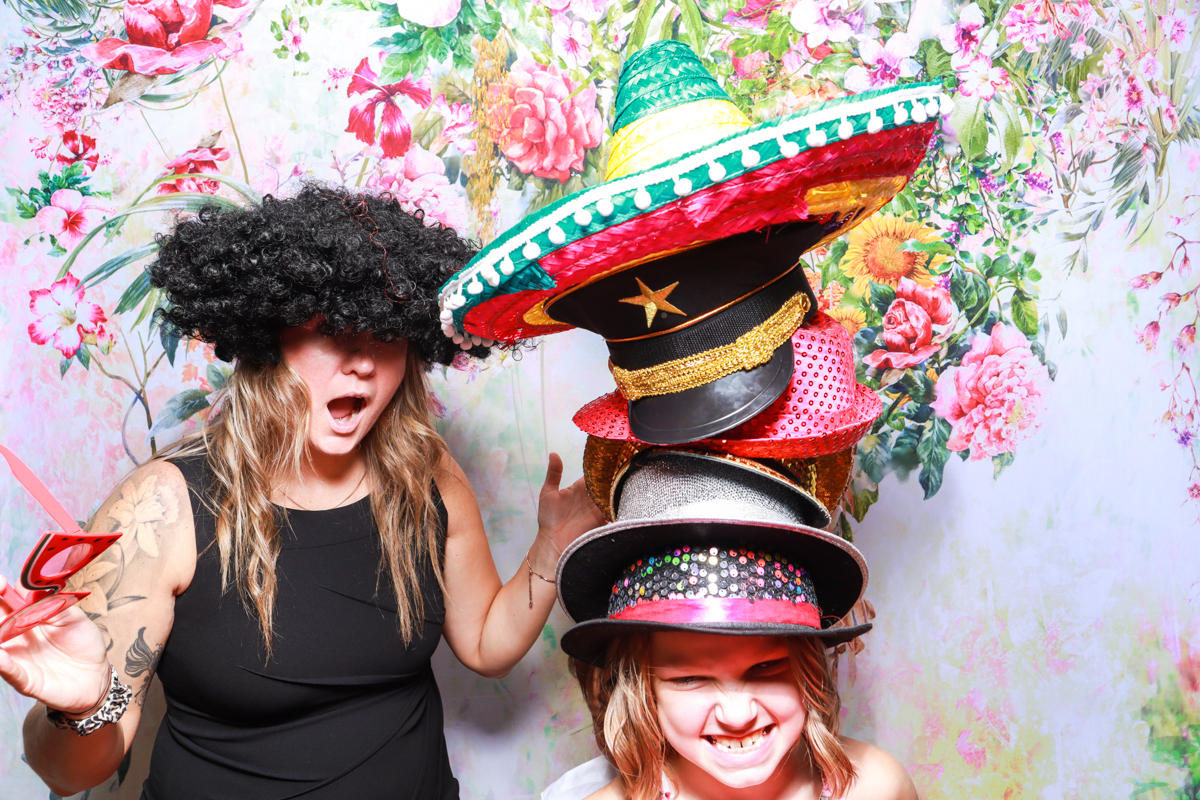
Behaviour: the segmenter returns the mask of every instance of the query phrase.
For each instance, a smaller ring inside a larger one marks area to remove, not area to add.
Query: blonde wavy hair
[[[568,666],[579,683],[593,720],[593,730],[598,747],[622,775],[626,800],[659,800],[662,776],[670,748],[661,727],[649,669],[650,633],[638,633],[616,638],[609,647],[606,665],[598,668],[573,658]],[[807,711],[805,726],[798,748],[802,747],[821,778],[829,784],[835,798],[844,794],[857,774],[838,737],[840,701],[829,658],[819,640],[797,636],[786,640],[793,675]]]
[[[223,591],[234,586],[258,619],[268,658],[272,649],[272,623],[278,584],[275,565],[281,549],[281,534],[276,523],[277,508],[270,500],[271,491],[287,478],[299,476],[307,456],[310,396],[303,379],[283,361],[274,365],[237,364],[218,401],[220,411],[209,418],[201,431],[165,455],[174,456],[205,452],[214,480],[205,502],[214,515]],[[419,574],[428,563],[443,590],[439,537],[441,533],[431,480],[447,447],[433,426],[424,364],[413,346],[408,348],[404,380],[360,445],[366,461],[366,479],[383,552],[378,579],[386,572],[395,590],[401,637],[407,647],[424,623],[425,609],[419,586]]]

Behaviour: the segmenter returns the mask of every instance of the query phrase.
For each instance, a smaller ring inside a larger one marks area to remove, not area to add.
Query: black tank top
[[[213,516],[200,499],[208,488],[210,475],[203,455],[175,460],[190,488],[198,554],[194,578],[185,592],[176,598],[174,622],[158,667],[168,707],[155,743],[142,800],[281,800],[298,797],[307,800],[458,800],[458,784],[451,773],[443,729],[443,710],[429,661],[440,639],[445,614],[443,596],[428,562],[418,584],[426,605],[424,631],[405,649],[399,633],[394,590],[386,573],[377,580],[382,550],[368,499],[327,511],[290,511],[279,520],[284,539],[277,563],[278,591],[274,616],[274,653],[267,663],[257,620],[247,611],[235,589],[222,594]],[[447,516],[435,489],[444,547]]]

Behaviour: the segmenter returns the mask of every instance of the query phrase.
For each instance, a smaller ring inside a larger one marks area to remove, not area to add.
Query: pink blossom
[[[191,192],[213,194],[219,191],[220,185],[217,181],[200,177],[205,174],[216,174],[220,172],[215,162],[229,160],[230,154],[226,148],[212,147],[214,148],[198,148],[187,151],[166,164],[167,174],[181,176],[177,179],[160,184],[157,193],[161,195],[182,192]]]
[[[845,77],[845,85],[848,90],[857,93],[872,89],[894,85],[898,78],[916,76],[920,70],[920,64],[910,57],[918,52],[917,43],[904,32],[897,32],[888,39],[887,43],[882,45],[874,39],[864,40],[860,45],[859,52],[866,66],[856,65],[847,70]]]
[[[1142,290],[1156,285],[1160,280],[1163,273],[1161,272],[1152,271],[1135,277],[1129,281],[1129,287],[1134,290]]]
[[[992,101],[997,91],[1010,88],[1009,76],[1005,69],[994,66],[990,57],[986,55],[981,55],[973,59],[959,75],[959,90],[965,96],[972,96],[977,97],[984,101]]]
[[[1162,312],[1166,313],[1175,309],[1181,302],[1183,298],[1180,294],[1172,292],[1163,295],[1160,299],[1160,305]]]
[[[586,150],[600,145],[604,124],[596,105],[596,89],[591,85],[579,90],[574,82],[553,65],[541,65],[526,56],[515,62],[504,83],[493,87],[490,126],[497,134],[497,141],[502,153],[523,173],[566,182],[572,171],[582,171]]]
[[[1178,131],[1181,124],[1176,107],[1170,101],[1166,95],[1158,96],[1159,113],[1168,131],[1173,132]]]
[[[572,20],[563,15],[553,16],[553,30],[551,38],[553,52],[565,63],[574,69],[589,63],[591,59],[590,48],[592,44],[592,36],[586,23],[578,20]]]
[[[978,4],[973,2],[961,10],[956,24],[943,26],[939,31],[939,38],[943,48],[952,55],[952,66],[957,70],[968,64],[979,50],[981,45],[979,30],[984,24],[984,17]]]
[[[1081,34],[1071,45],[1070,50],[1073,58],[1079,60],[1083,59],[1092,52],[1092,48],[1087,44],[1086,35]]]
[[[938,351],[941,345],[932,343],[933,325],[949,325],[953,312],[953,304],[949,293],[937,285],[925,288],[908,278],[902,278],[896,290],[896,297],[885,314],[882,338],[886,349],[872,352],[863,359],[864,363],[875,368],[906,369],[921,363]]]
[[[570,10],[572,14],[581,19],[590,22],[594,22],[598,21],[605,16],[609,7],[613,4],[612,0],[571,0],[570,5]]]
[[[461,153],[465,155],[476,153],[476,141],[469,136],[478,126],[472,119],[472,106],[467,103],[447,103],[443,93],[433,101],[431,108],[443,119],[443,127],[431,146],[432,152],[439,153],[453,143]]]
[[[1192,15],[1187,13],[1177,10],[1159,17],[1160,28],[1169,44],[1169,49],[1174,52],[1181,52],[1188,49],[1190,37],[1194,24]]]
[[[376,111],[380,104],[384,105],[380,128],[379,143],[386,158],[397,158],[404,155],[411,143],[411,128],[398,104],[398,97],[403,96],[415,101],[422,107],[428,107],[431,102],[431,75],[429,71],[419,80],[407,77],[396,83],[381,86],[377,83],[378,77],[369,65],[367,58],[363,58],[356,69],[347,90],[348,97],[358,94],[368,94],[367,98],[351,109],[346,131],[355,134],[358,140],[367,144],[374,144]]]
[[[96,151],[96,142],[93,137],[81,134],[73,129],[62,134],[62,144],[66,152],[60,151],[55,158],[57,162],[66,165],[82,162],[89,171],[94,171],[99,162],[99,157]]]
[[[1156,347],[1160,332],[1160,323],[1156,320],[1147,325],[1146,327],[1137,333],[1136,337],[1139,342],[1144,345],[1147,351],[1151,351]]]
[[[74,189],[59,189],[51,197],[51,203],[37,212],[36,219],[43,231],[54,236],[60,245],[69,249],[82,240],[89,230],[103,219],[107,209],[94,198],[84,195]]]
[[[805,45],[811,49],[828,42],[840,43],[849,41],[854,35],[864,31],[868,22],[863,11],[851,9],[847,0],[801,0],[791,9],[790,20],[792,25],[796,30],[805,35]]]
[[[936,389],[935,411],[953,425],[947,448],[952,451],[970,450],[972,461],[1014,451],[1017,445],[1031,436],[1040,426],[1048,383],[1048,372],[1033,354],[1024,335],[1000,322],[993,326],[990,336],[977,334],[960,367],[946,371],[940,376]]]
[[[1196,327],[1195,323],[1189,323],[1180,332],[1174,343],[1175,347],[1181,355],[1187,355],[1194,345],[1196,334]]]
[[[730,10],[722,20],[725,24],[740,27],[765,30],[770,12],[780,5],[779,0],[746,0],[741,10]]]
[[[293,19],[283,33],[282,43],[293,56],[301,51],[303,40],[303,33],[298,20]]]
[[[469,222],[465,196],[446,178],[444,163],[436,155],[415,144],[406,151],[400,170],[392,171],[383,171],[376,174],[368,181],[371,186],[391,193],[405,210],[415,214],[419,209],[424,215],[427,226],[437,223],[459,230],[464,230]]]
[[[63,278],[53,283],[48,289],[30,290],[30,309],[37,319],[28,325],[28,334],[33,342],[40,345],[49,343],[61,352],[65,358],[73,358],[83,342],[86,334],[100,334],[107,319],[102,309],[96,304],[84,300],[85,291],[78,280],[69,271]]]
[[[1162,65],[1156,57],[1151,53],[1147,53],[1136,61],[1134,67],[1135,71],[1146,81],[1152,81],[1161,78],[1163,74],[1163,69]]]
[[[1125,90],[1123,95],[1123,99],[1126,110],[1133,116],[1146,108],[1148,99],[1145,87],[1132,75],[1127,79]]]
[[[956,743],[956,749],[963,759],[977,770],[982,768],[986,764],[987,758],[986,750],[978,745],[970,741],[971,731],[967,730],[963,730],[958,737]]]
[[[145,75],[171,74],[201,62],[219,52],[226,45],[219,39],[207,39],[212,20],[213,3],[233,8],[242,7],[248,0],[126,0],[123,13],[128,41],[110,37],[83,48],[80,52],[85,57],[106,69],[124,70]]]
[[[1196,483],[1192,483],[1188,488],[1188,493],[1189,499],[1196,501],[1200,501],[1200,482]]]
[[[1101,59],[1101,64],[1103,72],[1108,75],[1119,74],[1123,69],[1123,62],[1126,55],[1125,51],[1117,47],[1115,47],[1103,55]]]
[[[397,0],[396,7],[396,13],[404,19],[422,26],[436,28],[447,25],[456,19],[461,10],[462,0]]]

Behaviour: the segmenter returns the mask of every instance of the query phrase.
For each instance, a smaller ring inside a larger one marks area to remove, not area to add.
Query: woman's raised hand
[[[604,523],[604,517],[588,495],[583,477],[565,489],[559,489],[563,471],[563,461],[557,453],[550,453],[545,481],[540,493],[538,513],[538,540],[547,544],[538,555],[539,566],[551,570],[558,557],[566,547],[578,537]]]
[[[72,606],[47,621],[0,645],[0,676],[20,694],[36,699],[51,708],[70,713],[82,713],[93,707],[108,688],[108,661],[102,634],[81,609]],[[0,576],[0,591],[7,585],[5,579]]]

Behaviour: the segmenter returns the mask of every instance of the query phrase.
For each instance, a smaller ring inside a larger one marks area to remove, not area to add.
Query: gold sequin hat
[[[737,234],[804,220],[820,228],[803,247],[808,250],[842,235],[887,203],[907,182],[924,157],[939,114],[949,113],[950,101],[938,84],[910,84],[829,100],[755,125],[738,109],[686,43],[665,40],[630,55],[618,80],[612,138],[604,181],[534,212],[491,242],[440,289],[442,331],[466,347],[487,339],[512,342],[574,327],[551,307],[552,299],[599,276]],[[650,298],[665,287],[646,284]]]

